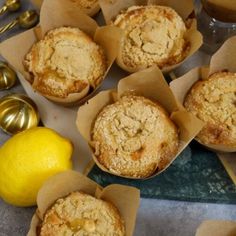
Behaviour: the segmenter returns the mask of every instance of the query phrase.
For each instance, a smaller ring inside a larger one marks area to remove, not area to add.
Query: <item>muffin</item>
[[[158,104],[148,99],[141,96],[127,95],[121,98],[116,102],[103,108],[97,117],[92,128],[91,139],[92,140],[91,144],[94,149],[94,154],[99,163],[110,171],[111,173],[127,177],[144,178],[152,175],[157,169],[161,170],[167,166],[175,156],[177,154],[179,143],[177,128],[170,119],[166,111]]]
[[[100,9],[99,2],[98,4],[98,0],[70,0],[70,1],[75,3],[78,4],[79,8],[87,14],[91,16],[95,15]]]
[[[190,90],[185,98],[184,105],[187,110],[196,116],[201,120],[205,122],[205,125],[197,137],[200,142],[207,145],[224,145],[227,147],[236,147],[236,73],[226,72],[218,72],[213,74],[205,80],[201,80],[195,83]]]
[[[95,89],[100,83],[107,69],[105,54],[102,48],[98,45],[86,34],[77,28],[65,27],[61,27],[49,31],[43,39],[33,45],[30,51],[26,56],[24,62],[26,69],[32,76],[32,85],[35,90],[46,96],[54,97],[63,99],[68,97],[68,95],[78,93],[83,93],[83,97],[88,93],[90,89]]]
[[[133,6],[122,12],[117,16],[113,22],[114,25],[124,30],[124,35],[121,42],[120,51],[117,62],[122,68],[127,69],[132,72],[156,65],[161,69],[165,67],[174,65],[182,61],[187,56],[189,49],[189,44],[185,39],[186,27],[183,20],[174,9],[164,6],[150,5],[148,6]]]
[[[39,236],[61,236],[68,235],[66,236],[79,235],[96,235],[125,236],[125,228],[124,223],[116,207],[112,204],[103,200],[97,199],[87,194],[80,192],[74,192],[64,198],[57,200],[55,204],[46,212],[42,223]]]

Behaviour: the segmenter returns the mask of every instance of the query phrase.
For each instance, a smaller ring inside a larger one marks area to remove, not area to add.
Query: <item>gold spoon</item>
[[[21,4],[20,5],[20,0],[6,0],[6,1],[2,8],[0,8],[0,15],[1,15],[7,11],[7,10],[12,12],[16,11],[20,8]]]
[[[0,34],[1,34],[8,30],[12,28],[16,25],[19,24],[20,27],[23,28],[28,29],[34,26],[38,23],[39,19],[39,17],[36,11],[34,10],[29,10],[22,13],[22,14],[13,21],[6,25],[0,28]]]
[[[0,101],[0,128],[4,131],[9,134],[15,134],[19,132],[23,131],[32,127],[36,127],[38,125],[39,121],[39,115],[38,110],[36,105],[28,96],[21,94],[11,94],[13,95],[8,95],[1,98]]]
[[[9,88],[13,87],[16,81],[17,77],[16,73],[8,66],[9,65],[1,61],[0,62],[0,91],[5,89],[9,89]]]

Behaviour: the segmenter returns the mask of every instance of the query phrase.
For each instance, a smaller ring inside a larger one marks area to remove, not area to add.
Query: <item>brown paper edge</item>
[[[226,170],[230,177],[236,186],[236,164],[235,159],[236,155],[232,153],[223,154],[221,153],[217,153],[217,154],[219,158]]]
[[[99,85],[90,93],[84,96],[87,92],[88,88],[80,93],[69,94],[67,98],[59,98],[42,94],[41,95],[56,103],[66,106],[82,104],[83,103],[92,96],[101,85],[114,61],[117,56],[119,42],[117,38],[119,38],[121,33],[120,29],[111,26],[99,27],[95,21],[75,7],[73,3],[68,2],[68,0],[52,1],[48,0],[44,0],[41,10],[40,17],[40,31],[43,36],[48,30],[63,26],[67,26],[78,27],[93,38],[95,42],[103,47],[107,58],[108,68]],[[37,40],[35,33],[39,31],[39,26],[34,28],[21,34],[7,40],[0,44],[0,51],[2,56],[18,71],[30,82],[30,77],[23,65],[23,61],[25,56],[29,51],[32,46]]]
[[[236,41],[236,37],[232,37],[226,41],[218,51],[212,56],[211,61],[209,67],[198,67],[191,70],[182,76],[170,82],[170,87],[174,94],[176,98],[182,106],[185,98],[188,92],[195,82],[201,79],[206,79],[210,75],[218,71],[223,71],[227,70],[231,72],[236,72],[236,60],[232,60],[231,55],[236,58],[236,47],[235,49]],[[236,148],[232,147],[228,147],[224,145],[207,145],[202,143],[196,139],[199,143],[211,150],[219,152],[236,152]]]
[[[99,11],[100,10],[100,6],[97,2],[92,8],[88,9],[81,9],[81,11],[82,11],[86,14],[92,17],[96,15]],[[40,9],[42,4],[43,0],[31,0],[32,4],[39,9]],[[75,5],[77,4],[75,3],[74,3]]]
[[[140,5],[155,5],[159,4],[171,7],[176,10],[181,17],[186,20],[189,15],[194,11],[194,6],[192,1],[184,0],[180,5],[178,0],[120,0],[108,1],[106,0],[98,0],[101,7],[107,25],[109,25],[114,18],[121,12],[119,11],[126,9],[131,6]],[[190,48],[187,56],[180,62],[174,65],[162,68],[162,73],[167,73],[174,69],[178,67],[183,63],[199,49],[202,44],[203,40],[202,35],[197,29],[196,19],[192,19],[192,23],[190,28],[186,31],[185,38],[190,44]],[[119,48],[118,55],[116,61],[119,66],[124,70],[130,73],[136,72],[146,68],[142,67],[130,68],[123,63],[121,48]],[[122,41],[123,33],[119,41]]]
[[[202,222],[200,226],[199,226],[195,235],[196,236],[213,236],[211,235],[218,236],[232,236],[236,235],[236,222],[232,221],[211,220],[207,220],[203,222]]]
[[[30,1],[36,8],[40,9],[42,4],[43,0],[30,0]]]
[[[36,232],[37,228],[42,220],[45,213],[50,206],[58,199],[66,196],[70,193],[76,191],[82,191],[95,197],[103,199],[112,203],[116,206],[124,220],[125,221],[126,233],[127,236],[132,236],[133,234],[136,219],[137,211],[139,206],[140,200],[140,192],[137,188],[121,185],[110,185],[105,188],[103,188],[93,181],[78,172],[72,171],[65,171],[50,178],[46,181],[38,193],[37,202],[38,208],[36,213],[33,217],[31,222],[31,226],[29,231],[28,236],[37,236]]]
[[[235,48],[236,42],[236,36],[233,36],[224,42],[224,43],[221,47],[212,57],[210,63],[210,69],[209,74],[212,74],[218,71],[228,70],[228,71],[232,72],[236,72],[236,46]]]
[[[112,90],[103,91],[101,92],[91,99],[84,105],[79,108],[77,115],[76,124],[79,131],[85,140],[91,145],[91,136],[90,132],[94,121],[99,113],[106,105],[114,103],[116,99],[126,93],[132,92],[138,95],[144,96],[150,99],[155,100],[161,104],[165,110],[169,112],[171,118],[180,129],[180,147],[178,153],[162,171],[158,171],[148,178],[152,178],[165,170],[177,157],[202,128],[202,122],[189,113],[178,108],[178,105],[160,70],[155,66],[128,76],[119,81],[118,86],[118,91]],[[93,154],[93,149],[90,145],[90,149],[95,163],[97,164],[99,168],[108,173],[116,175],[101,165]],[[140,179],[122,176],[121,177],[132,179]]]

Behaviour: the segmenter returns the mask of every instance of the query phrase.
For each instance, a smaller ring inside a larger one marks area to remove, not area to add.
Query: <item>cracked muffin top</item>
[[[72,2],[77,3],[81,10],[82,10],[89,15],[93,16],[94,15],[99,11],[100,7],[98,1],[99,0],[69,0]]]
[[[197,139],[204,144],[212,144],[216,145],[218,144],[225,145],[231,147],[236,147],[236,73],[224,72],[218,72],[211,75],[208,79],[199,81],[194,84],[191,89],[188,93],[185,99],[184,104],[185,108],[196,116],[200,119],[205,122],[205,125],[200,133],[198,134]]]
[[[96,5],[98,2],[98,0],[72,0],[70,1],[78,3],[79,7],[80,5],[82,9],[89,9],[93,7],[95,3]]]
[[[33,80],[33,84],[32,85],[34,89],[45,95],[61,98],[65,98],[70,94],[75,93],[79,93],[85,90],[89,91],[89,88],[95,89],[101,81],[107,68],[105,54],[102,48],[98,45],[86,34],[77,28],[65,27],[61,27],[50,31],[49,31],[43,39],[33,45],[30,51],[26,56],[24,63],[25,67],[32,76]]]
[[[114,25],[124,30],[124,35],[121,44],[120,54],[117,61],[119,65],[123,64],[132,71],[134,71],[156,65],[160,68],[177,64],[185,58],[189,49],[188,43],[184,38],[186,31],[186,27],[184,22],[174,9],[164,6],[150,5],[148,6],[133,6],[122,12],[117,16],[113,22]]]
[[[170,119],[166,111],[158,104],[146,98],[139,96],[128,95],[121,98],[113,104],[104,107],[97,117],[94,124],[91,135],[91,144],[95,150],[94,154],[100,164],[107,168],[112,173],[127,177],[144,178],[152,175],[157,169],[161,170],[166,167],[177,154],[179,142],[177,129],[173,122]]]
[[[87,194],[80,192],[74,192],[64,198],[58,199],[55,203],[45,214],[41,227],[39,236],[83,236],[88,236],[92,235],[101,236],[107,235],[108,236],[125,236],[125,229],[124,222],[119,213],[116,207],[112,204],[106,201],[98,199]]]

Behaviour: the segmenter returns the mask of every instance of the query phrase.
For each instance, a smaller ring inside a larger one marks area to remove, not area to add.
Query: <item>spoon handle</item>
[[[8,30],[9,30],[15,26],[18,22],[18,20],[15,20],[2,27],[0,27],[0,34],[1,34],[7,31]]]
[[[0,15],[1,15],[7,11],[7,6],[5,5],[1,8],[0,9]]]

